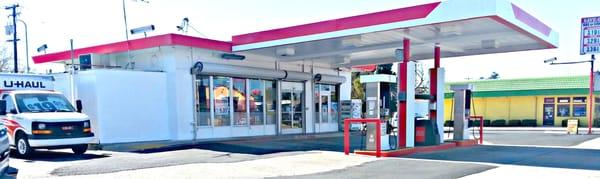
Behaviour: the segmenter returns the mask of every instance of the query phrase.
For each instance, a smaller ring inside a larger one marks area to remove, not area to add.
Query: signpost
[[[581,35],[580,54],[583,55],[587,54],[591,54],[591,60],[589,61],[591,65],[590,72],[589,97],[588,102],[589,100],[589,106],[588,111],[589,109],[588,120],[588,134],[592,134],[591,128],[594,109],[593,104],[595,100],[593,92],[594,92],[594,66],[595,54],[600,53],[600,16],[598,17],[589,17],[581,19]]]

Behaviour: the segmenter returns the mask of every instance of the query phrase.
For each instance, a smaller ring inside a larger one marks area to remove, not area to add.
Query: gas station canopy
[[[437,44],[441,49],[441,57],[452,57],[554,48],[558,48],[558,34],[547,25],[515,5],[505,0],[450,0],[444,1],[331,20],[234,36],[232,43],[232,51],[244,54],[275,58],[282,62],[289,62],[307,60],[339,67],[350,67],[359,65],[389,63],[398,61],[394,56],[395,49],[403,48],[403,39],[410,39],[410,46],[411,60],[433,59],[433,47]]]

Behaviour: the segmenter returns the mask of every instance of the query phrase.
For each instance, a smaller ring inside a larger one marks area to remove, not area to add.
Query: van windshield
[[[20,112],[25,113],[30,112],[28,113],[49,112],[74,112],[75,110],[68,100],[64,96],[57,94],[16,94],[15,97],[17,106]]]

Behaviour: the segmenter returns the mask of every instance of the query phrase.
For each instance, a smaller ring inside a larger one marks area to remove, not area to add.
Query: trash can
[[[416,120],[415,123],[415,145],[418,146],[425,146],[438,145],[440,144],[439,139],[440,134],[436,128],[436,125],[435,120]]]

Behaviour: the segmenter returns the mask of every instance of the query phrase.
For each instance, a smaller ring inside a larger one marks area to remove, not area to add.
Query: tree
[[[417,63],[415,69],[415,75],[416,79],[415,84],[416,84],[415,89],[416,94],[429,94],[429,81],[426,77],[426,76],[423,64],[419,63]]]
[[[8,48],[5,46],[0,46],[0,72],[12,72],[13,70],[12,53],[10,52],[8,52]],[[20,65],[21,67],[23,66],[21,65]]]
[[[360,73],[358,72],[353,72],[352,75],[352,83],[351,98],[354,99],[358,99],[365,100],[365,91],[360,81]]]

